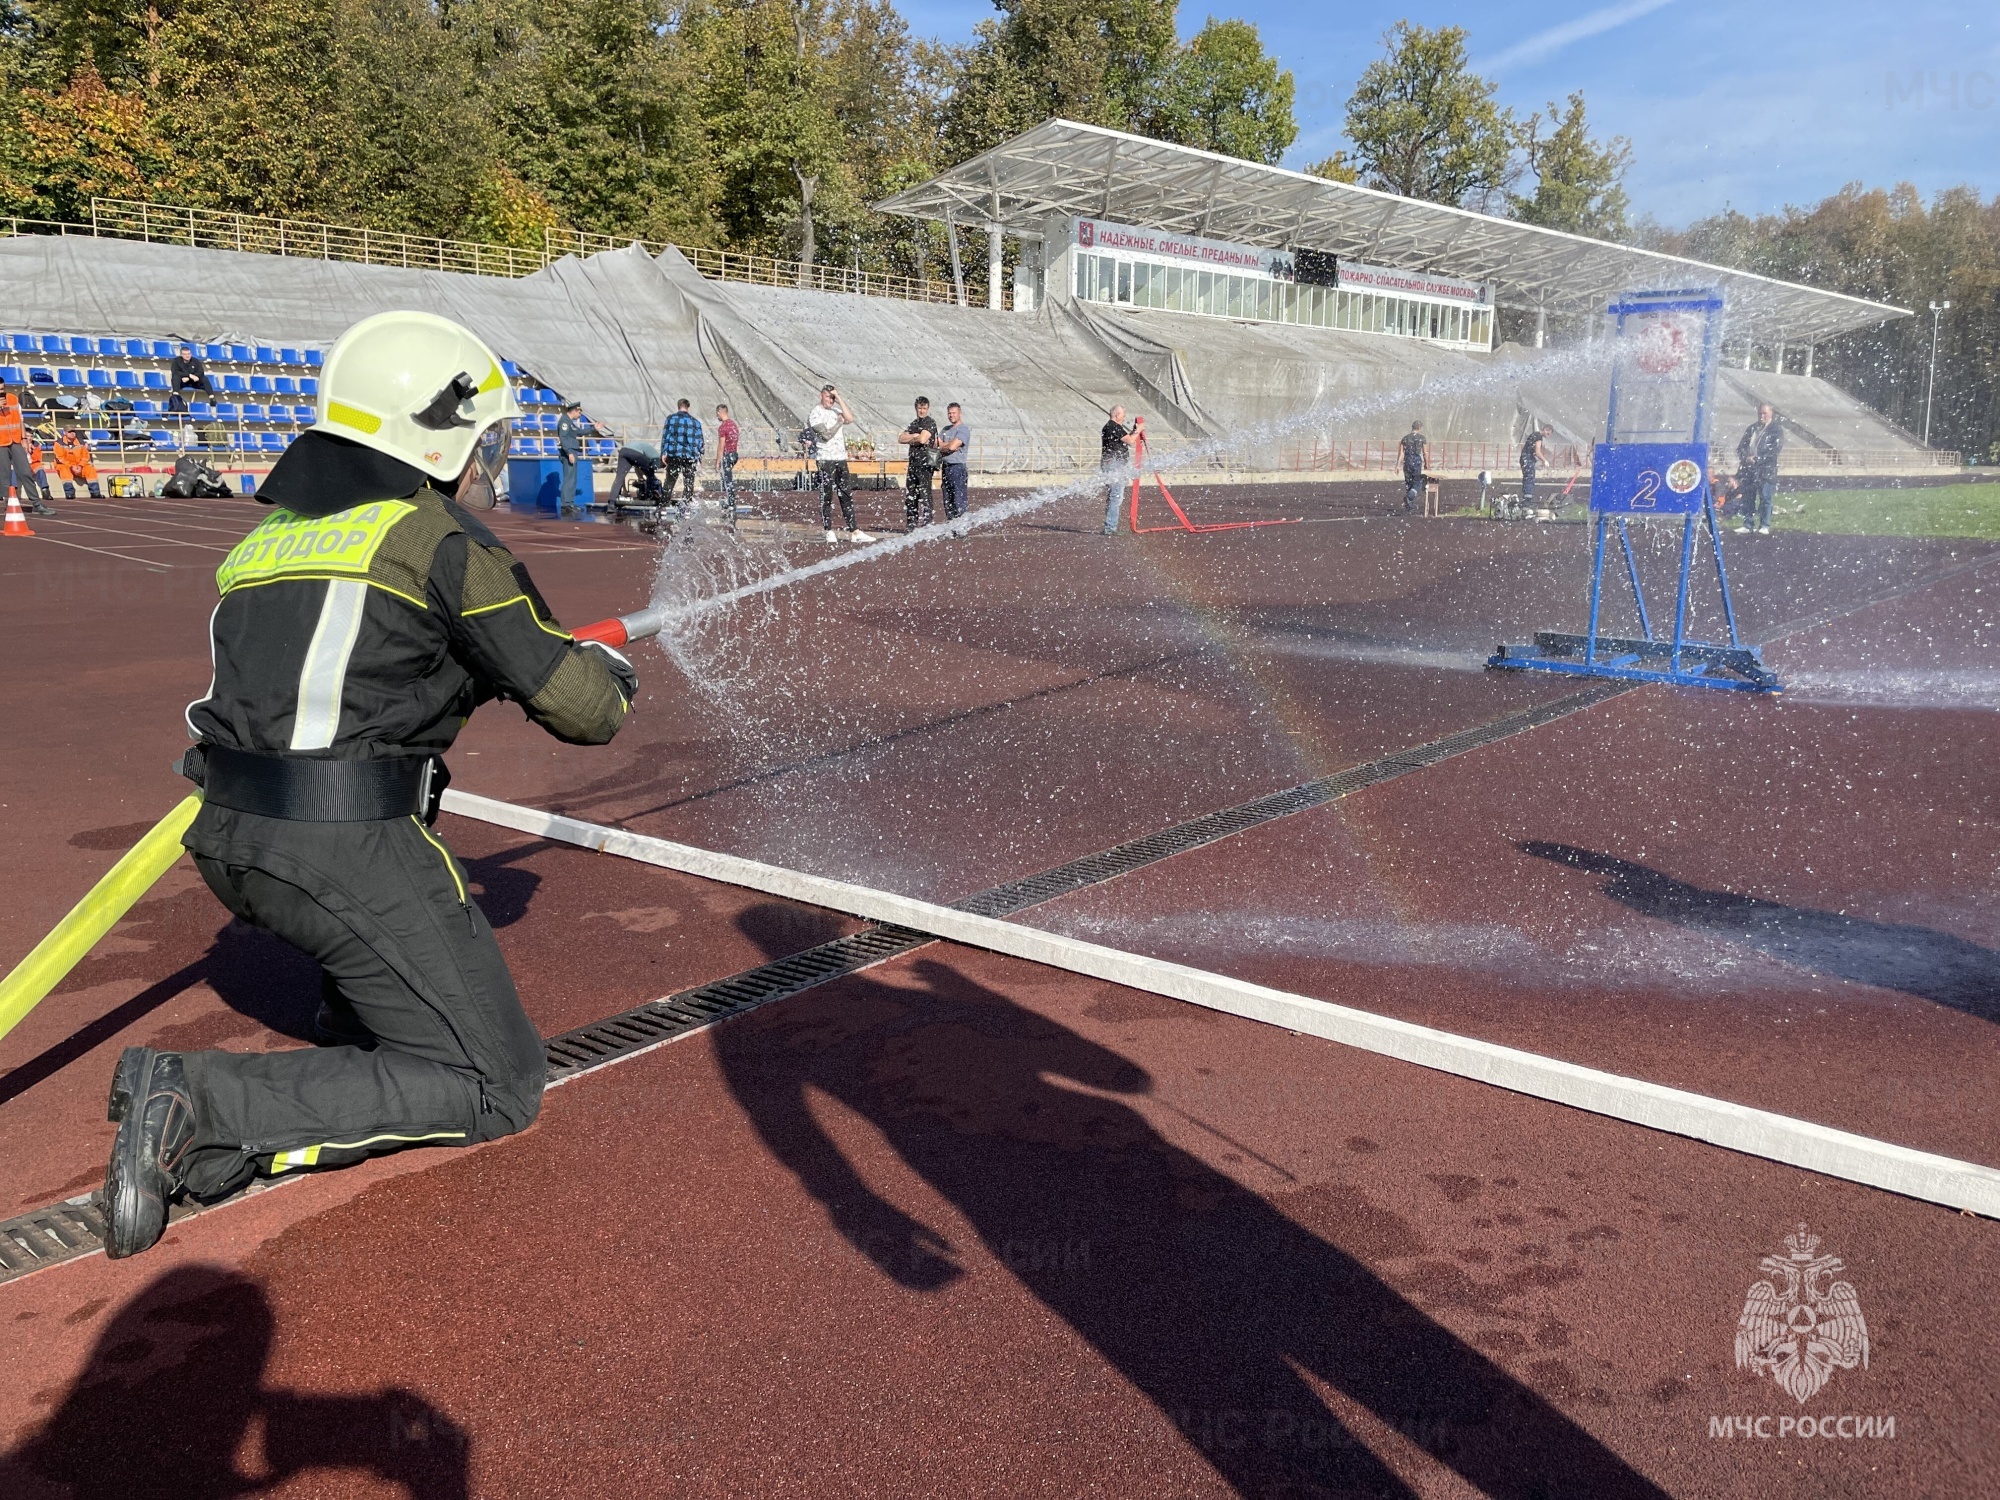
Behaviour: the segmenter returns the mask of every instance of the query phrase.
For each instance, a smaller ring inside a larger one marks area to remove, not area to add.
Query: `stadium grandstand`
[[[1422,417],[1440,472],[1506,470],[1529,422],[1551,422],[1569,462],[1582,462],[1603,414],[1603,370],[1556,347],[1596,341],[1604,302],[1629,286],[1714,285],[1729,297],[1728,366],[1717,400],[1718,432],[1737,430],[1768,400],[1788,422],[1787,468],[1867,472],[1956,464],[1812,372],[1817,344],[1910,314],[1897,307],[1379,192],[1068,121],[1052,120],[877,205],[882,212],[938,222],[952,247],[953,281],[926,281],[554,231],[538,252],[100,199],[87,226],[0,221],[0,281],[12,317],[5,378],[56,409],[42,418],[84,427],[107,467],[145,474],[192,448],[253,476],[311,419],[319,352],[360,316],[401,305],[432,309],[466,322],[506,355],[526,409],[514,456],[551,459],[559,404],[573,398],[618,437],[651,436],[682,396],[701,413],[726,400],[743,420],[746,454],[781,469],[821,383],[837,382],[878,448],[888,450],[915,394],[962,402],[977,432],[973,464],[988,473],[1063,474],[1094,464],[1101,413],[1116,404],[1155,415],[1156,450],[1205,444],[1206,463],[1241,474],[1367,473],[1394,466],[1396,435]],[[169,411],[166,364],[181,341],[197,343],[217,390],[213,400]],[[985,296],[970,297],[959,244],[966,229],[986,236]]]

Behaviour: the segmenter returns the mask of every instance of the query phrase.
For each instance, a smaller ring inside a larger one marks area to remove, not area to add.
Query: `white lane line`
[[[165,571],[172,570],[176,565],[139,558],[97,547],[93,547],[37,533],[37,539],[55,545],[68,547],[96,554],[128,561],[156,570]]]
[[[990,917],[453,790],[444,793],[443,808],[459,815],[808,904],[895,925],[1349,1045],[1406,1062],[1765,1159],[2000,1219],[2000,1171],[1732,1102],[1619,1075]]]
[[[138,532],[113,526],[96,525],[63,518],[51,518],[47,523],[69,529],[125,538],[131,543],[201,549],[226,553],[231,547],[168,536],[162,536]]]

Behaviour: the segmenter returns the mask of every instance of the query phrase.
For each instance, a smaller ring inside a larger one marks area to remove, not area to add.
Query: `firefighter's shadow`
[[[1915,925],[1885,923],[1697,886],[1616,856],[1554,842],[1528,841],[1519,845],[1523,852],[1605,878],[1600,890],[1609,898],[1644,916],[1740,942],[1793,966],[1871,986],[1896,990],[1990,1021],[2000,1021],[2000,953],[1960,937]]]
[[[825,1093],[870,1123],[892,1149],[971,1224],[991,1255],[1145,1395],[1237,1492],[1410,1496],[1417,1491],[1376,1456],[1384,1430],[1413,1438],[1482,1493],[1497,1496],[1658,1496],[1661,1492],[1555,1407],[1398,1294],[1359,1260],[1308,1231],[1257,1194],[1161,1137],[1124,1098],[1150,1093],[1153,1080],[1131,1061],[931,959],[913,963],[914,990],[854,975],[817,997],[761,1010],[713,1032],[725,1079],[770,1150],[797,1176],[850,1246],[901,1287],[927,1294],[966,1276],[966,1257],[941,1233],[881,1195],[816,1119],[810,1096]],[[756,908],[739,922],[774,955],[797,949],[766,934],[779,909]],[[1349,1426],[1314,1386],[1330,1387],[1367,1416]]]
[[[417,1500],[458,1500],[468,1494],[469,1439],[447,1416],[408,1391],[393,1388],[362,1395],[321,1395],[268,1386],[264,1380],[277,1326],[263,1288],[244,1275],[214,1267],[189,1266],[162,1274],[110,1318],[81,1373],[51,1416],[0,1460],[0,1491],[11,1495],[160,1496],[182,1500],[255,1494],[329,1470],[359,1471],[396,1485]]]

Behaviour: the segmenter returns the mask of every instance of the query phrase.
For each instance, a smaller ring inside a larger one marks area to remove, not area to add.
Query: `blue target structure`
[[[1605,440],[1594,448],[1590,498],[1594,543],[1587,634],[1538,631],[1531,645],[1503,646],[1487,663],[1491,667],[1768,693],[1780,691],[1778,677],[1763,665],[1758,647],[1743,645],[1738,632],[1709,481],[1711,409],[1719,360],[1724,298],[1716,288],[1629,291],[1606,309],[1616,320]],[[1679,574],[1671,636],[1656,636],[1629,531],[1630,521],[1674,517],[1683,521]],[[1688,631],[1698,529],[1706,529],[1728,644],[1694,639]],[[1639,628],[1638,638],[1600,634],[1607,540],[1614,521]]]

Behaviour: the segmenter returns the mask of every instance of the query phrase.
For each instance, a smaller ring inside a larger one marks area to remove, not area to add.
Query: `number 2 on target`
[[[1635,509],[1652,508],[1662,482],[1660,472],[1649,469],[1641,472],[1638,478],[1638,487],[1631,500],[1631,506]]]

